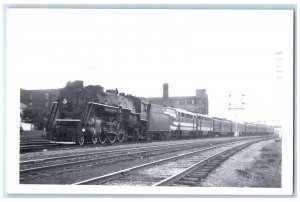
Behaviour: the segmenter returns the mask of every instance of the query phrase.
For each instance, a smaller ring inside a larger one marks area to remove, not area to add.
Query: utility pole
[[[239,136],[238,125],[237,127],[238,123],[237,122],[238,110],[242,110],[246,108],[244,106],[245,104],[244,99],[245,95],[243,93],[241,96],[241,105],[239,105],[238,106],[237,101],[236,99],[234,103],[233,104],[231,99],[230,101],[230,99],[235,98],[237,98],[231,94],[229,94],[229,107],[227,108],[230,110],[234,110],[235,112],[235,132],[234,136],[237,137]]]

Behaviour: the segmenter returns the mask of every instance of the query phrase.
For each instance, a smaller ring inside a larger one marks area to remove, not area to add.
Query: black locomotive
[[[116,141],[122,142],[126,140],[138,140],[165,139],[187,137],[191,137],[195,138],[211,136],[233,136],[235,128],[233,121],[208,116],[170,107],[164,107],[151,103],[146,99],[120,93],[116,90],[108,90],[104,91],[100,85],[91,85],[84,87],[83,81],[75,81],[68,83],[65,87],[60,90],[60,94],[57,100],[53,104],[47,125],[47,136],[49,140],[59,142],[84,144],[86,142],[99,143],[103,144],[107,142],[112,143]],[[273,133],[273,128],[265,125],[238,123],[239,135],[267,135]]]

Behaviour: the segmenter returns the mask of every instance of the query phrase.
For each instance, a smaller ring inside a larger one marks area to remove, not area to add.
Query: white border
[[[131,194],[140,195],[157,194],[162,195],[166,194],[187,196],[185,195],[204,195],[202,196],[213,195],[215,196],[220,195],[227,196],[238,195],[261,195],[284,196],[292,194],[292,188],[289,184],[293,178],[292,174],[290,170],[286,172],[285,167],[283,167],[283,173],[289,173],[287,182],[283,179],[283,189],[266,188],[262,189],[254,188],[201,188],[158,187],[117,187],[101,186],[100,191],[98,186],[74,186],[65,188],[65,185],[21,185],[14,183],[19,181],[19,174],[15,175],[18,171],[18,167],[11,166],[15,158],[10,158],[10,155],[14,153],[14,151],[19,151],[18,145],[10,143],[15,143],[14,139],[7,133],[14,134],[12,133],[19,134],[18,128],[14,128],[14,122],[19,119],[18,112],[19,109],[14,109],[14,107],[19,105],[19,97],[15,97],[15,93],[19,94],[19,89],[15,87],[13,78],[8,68],[6,70],[7,74],[3,76],[8,75],[6,86],[8,90],[4,92],[6,97],[8,98],[4,104],[6,109],[12,109],[14,110],[6,110],[6,113],[4,117],[5,123],[5,128],[4,139],[1,135],[1,142],[9,143],[4,148],[4,172],[5,176],[3,176],[4,182],[3,186],[5,194],[76,194],[75,197],[81,194],[124,194],[126,195]],[[162,1],[153,0],[155,1],[126,1],[126,3],[158,3],[171,3],[178,2],[186,4],[191,3],[202,3],[205,1]],[[85,3],[105,3],[109,4],[116,3],[123,3],[123,1],[93,1],[89,0],[84,2]],[[293,156],[293,151],[290,150],[286,152],[283,152],[283,156]],[[291,145],[293,144],[292,140],[284,140],[282,145]],[[8,1],[6,0],[2,3],[25,3],[22,1]],[[264,1],[264,3],[277,3],[280,1]],[[40,1],[27,1],[27,3],[40,3]],[[280,3],[296,3],[296,1],[286,1]],[[81,0],[72,2],[73,3],[84,3]],[[223,3],[223,1],[214,1],[210,3]],[[253,1],[250,3],[262,3],[262,1]],[[53,3],[61,3],[61,1],[56,1],[50,1]],[[239,3],[239,1],[230,1],[230,3]],[[50,3],[49,1],[44,1],[42,2]],[[18,154],[14,156],[18,159]],[[290,129],[288,132],[293,132]],[[1,9],[3,13],[3,7]]]

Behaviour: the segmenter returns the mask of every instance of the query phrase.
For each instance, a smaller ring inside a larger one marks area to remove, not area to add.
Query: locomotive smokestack
[[[168,89],[168,85],[169,84],[165,83],[163,85],[163,104],[164,106],[168,106],[169,104],[169,96]]]

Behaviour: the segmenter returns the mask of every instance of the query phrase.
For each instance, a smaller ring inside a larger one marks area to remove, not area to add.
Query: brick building
[[[42,109],[46,111],[50,111],[51,110],[52,102],[56,100],[58,97],[59,93],[59,89],[51,89],[33,90],[29,90],[21,89],[20,92],[20,100],[21,102],[29,107],[34,107]]]
[[[185,96],[169,97],[168,88],[168,84],[163,84],[163,97],[152,97],[148,98],[148,100],[156,104],[158,104],[164,106],[170,106],[174,107],[197,113],[204,114],[208,115],[208,97],[206,93],[206,89],[196,89],[196,96]]]

